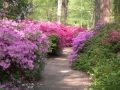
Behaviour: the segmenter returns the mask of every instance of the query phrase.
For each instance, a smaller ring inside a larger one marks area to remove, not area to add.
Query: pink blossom
[[[118,55],[120,55],[120,52],[117,52]]]
[[[102,44],[106,44],[106,41],[102,39],[102,41],[101,39]]]
[[[38,29],[44,33],[49,36],[50,35],[54,34],[58,36],[60,39],[58,47],[63,48],[61,47],[67,46],[71,46],[72,40],[72,38],[74,38],[76,34],[80,33],[78,32],[86,31],[86,28],[82,28],[74,26],[65,26],[61,24],[59,24],[55,22],[48,23],[46,22],[37,22],[29,20],[24,20],[23,23],[28,23],[26,24],[33,23],[34,23],[35,26],[40,28]]]
[[[111,30],[110,35],[117,35],[117,32],[116,31],[112,31]]]

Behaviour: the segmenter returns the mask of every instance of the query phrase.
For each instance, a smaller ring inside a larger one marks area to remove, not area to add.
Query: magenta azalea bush
[[[26,79],[26,77],[32,78],[37,70],[39,71],[42,67],[42,64],[45,63],[45,56],[48,51],[48,43],[46,35],[41,32],[32,22],[28,24],[22,23],[23,22],[16,23],[15,21],[9,20],[0,20],[0,88],[6,88],[6,90],[8,90],[15,85],[15,86],[22,82],[22,81]]]
[[[61,48],[67,46],[71,46],[72,41],[72,37],[73,39],[79,32],[86,31],[86,28],[82,28],[74,26],[65,26],[61,24],[59,24],[55,22],[40,22],[28,20],[24,20],[23,22],[28,23],[35,23],[33,24],[37,26],[35,27],[39,27],[39,30],[46,34],[48,36],[53,35],[51,34],[56,35],[58,36],[60,40],[59,41],[58,47]]]
[[[75,36],[75,35],[82,31],[83,31],[87,30],[85,28],[81,28],[72,26],[65,26],[61,24],[53,23],[42,23],[44,22],[40,23],[40,26],[39,24],[41,31],[42,29],[44,33],[45,32],[48,34],[54,33],[54,34],[58,35],[59,39],[60,37],[59,47],[71,46],[73,36],[74,38]]]

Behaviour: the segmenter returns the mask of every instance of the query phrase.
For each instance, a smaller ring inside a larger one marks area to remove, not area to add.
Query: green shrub
[[[53,54],[60,55],[62,50],[62,49],[58,47],[59,41],[59,37],[57,35],[53,34],[49,36],[48,35],[49,45],[49,54]]]
[[[109,24],[105,26],[104,25],[104,29],[99,30],[99,32],[93,37],[89,39],[85,42],[85,45],[81,52],[80,50],[79,53],[77,57],[77,60],[73,61],[72,67],[73,69],[85,71],[87,73],[91,76],[93,80],[93,84],[89,87],[95,90],[119,90],[120,88],[120,81],[119,83],[120,77],[120,43],[120,24]]]

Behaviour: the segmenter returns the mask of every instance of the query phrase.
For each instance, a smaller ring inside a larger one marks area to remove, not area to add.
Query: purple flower
[[[87,36],[92,37],[96,34],[95,30],[90,30],[92,31],[87,32]]]
[[[22,22],[16,23],[15,21],[9,20],[0,20],[0,67],[1,67],[0,71],[2,75],[3,71],[4,73],[9,74],[9,79],[7,83],[0,82],[0,88],[4,86],[6,88],[10,86],[10,82],[14,83],[16,78],[13,77],[11,73],[15,73],[13,74],[17,73],[12,71],[14,71],[14,68],[11,68],[11,64],[12,66],[13,64],[20,68],[24,72],[28,72],[29,69],[34,69],[34,61],[35,61],[37,56],[36,56],[35,52],[37,51],[40,55],[40,59],[38,60],[45,60],[45,57],[44,57],[48,50],[49,44],[48,46],[48,41],[46,35],[41,32],[33,23],[26,23]],[[18,83],[20,83],[20,80],[18,80]],[[42,49],[42,53],[41,51]],[[40,63],[39,61],[38,63]],[[21,77],[23,77],[22,75]],[[2,76],[1,78],[3,78]],[[16,81],[17,83],[17,80]],[[2,83],[4,84],[1,84]]]
[[[72,63],[72,61],[77,60],[77,56],[79,51],[82,50],[85,44],[84,43],[89,39],[87,38],[93,37],[96,33],[96,31],[92,31],[86,32],[88,31],[82,31],[84,32],[80,32],[76,38],[73,38],[72,45],[72,50],[73,50],[69,57],[69,62],[71,67]]]
[[[72,61],[75,60],[75,59],[77,55],[79,50],[82,50],[84,46],[84,42],[87,40],[88,36],[86,31],[82,32],[80,32],[76,38],[73,38],[72,47],[73,51],[70,55],[69,57],[69,61],[70,65],[72,65]]]

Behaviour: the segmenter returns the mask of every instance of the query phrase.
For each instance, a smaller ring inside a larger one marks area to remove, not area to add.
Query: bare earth
[[[85,73],[79,71],[73,70],[69,67],[68,58],[69,55],[71,51],[71,48],[64,48],[63,53],[61,56],[57,57],[53,57],[48,59],[47,61],[47,65],[46,65],[44,70],[43,73],[43,78],[44,76],[43,80],[41,80],[38,84],[37,82],[37,87],[34,87],[34,90],[87,90],[86,86],[90,84],[91,82],[88,77]]]

